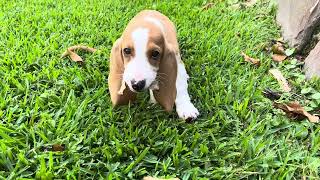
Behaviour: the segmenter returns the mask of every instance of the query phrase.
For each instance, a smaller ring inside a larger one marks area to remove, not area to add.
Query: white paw
[[[176,110],[178,114],[179,117],[185,120],[190,121],[195,120],[199,115],[200,114],[198,110],[194,106],[191,102],[187,102],[185,103],[181,103],[183,104],[176,105]]]

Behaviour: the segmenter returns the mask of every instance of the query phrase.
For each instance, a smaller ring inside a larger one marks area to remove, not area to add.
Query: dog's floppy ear
[[[177,67],[176,53],[173,49],[170,44],[166,43],[166,47],[162,58],[160,62],[158,73],[158,77],[160,75],[159,90],[154,90],[153,93],[155,98],[160,105],[168,112],[172,111],[175,102],[176,96],[177,91],[176,90]]]
[[[109,89],[111,99],[113,106],[125,105],[135,100],[136,96],[137,95],[133,92],[127,87],[123,90],[123,94],[120,94],[119,91],[120,90],[123,83],[124,64],[123,57],[121,51],[121,43],[122,39],[120,37],[114,44],[111,51],[110,60],[110,66],[108,79]]]

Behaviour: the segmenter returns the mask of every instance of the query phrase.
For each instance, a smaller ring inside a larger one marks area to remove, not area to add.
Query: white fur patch
[[[149,90],[150,98],[149,102],[152,104],[157,104],[157,102],[154,96],[154,94],[152,90],[150,88]]]
[[[123,76],[124,80],[131,90],[134,91],[131,85],[131,81],[133,80],[137,82],[142,80],[146,80],[146,87],[149,87],[156,77],[156,69],[149,63],[147,55],[147,44],[149,40],[149,29],[145,28],[138,28],[133,31],[131,35],[132,37],[135,55],[133,59],[128,63],[125,69],[124,74]]]
[[[199,112],[192,103],[190,97],[188,93],[188,85],[187,80],[188,82],[189,77],[182,62],[180,62],[180,55],[176,56],[178,66],[177,75],[176,86],[177,92],[176,101],[175,99],[176,110],[180,118],[185,119],[191,118],[194,119],[199,115]]]
[[[149,37],[149,30],[145,28],[138,28],[132,32],[132,37],[134,45],[135,53],[135,60],[143,60],[147,58],[146,56],[147,44]]]
[[[145,20],[154,24],[160,28],[163,34],[164,32],[164,27],[162,23],[160,23],[162,22],[157,19],[152,17],[146,17]]]

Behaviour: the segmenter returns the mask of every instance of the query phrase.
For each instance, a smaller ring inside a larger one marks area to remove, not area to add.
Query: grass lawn
[[[263,97],[262,92],[265,87],[279,90],[278,84],[267,71],[273,67],[279,68],[289,80],[297,94],[304,90],[313,93],[320,88],[319,81],[304,82],[301,72],[301,64],[293,60],[279,64],[272,62],[269,54],[263,51],[263,45],[281,36],[268,2],[260,3],[253,7],[236,9],[226,1],[215,1],[214,6],[207,11],[200,11],[205,1],[193,0],[169,1],[137,0],[133,1],[117,0],[71,0],[67,1],[39,0],[23,1],[0,1],[0,179],[36,178],[51,179],[96,179],[100,178],[117,179],[139,179],[147,175],[162,177],[178,177],[182,179],[197,179],[284,178],[319,177],[319,167],[320,127],[305,120],[294,121],[287,118],[282,111],[274,109],[271,101]],[[188,124],[179,119],[175,113],[167,114],[158,106],[148,104],[148,95],[141,95],[139,103],[114,110],[111,106],[107,82],[109,54],[113,43],[121,34],[129,20],[142,9],[156,9],[167,15],[177,26],[182,55],[187,70],[190,75],[189,91],[195,104],[202,114],[196,123]],[[100,49],[95,53],[80,53],[87,63],[83,67],[69,60],[60,58],[61,53],[68,47],[76,44],[83,44]],[[256,67],[244,62],[240,54],[242,51],[253,57],[261,59],[262,66]],[[310,110],[314,110],[320,101],[303,101]],[[293,99],[297,96],[286,95],[284,99]]]

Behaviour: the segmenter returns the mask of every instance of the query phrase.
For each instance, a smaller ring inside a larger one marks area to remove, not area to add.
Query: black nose
[[[146,80],[142,80],[137,82],[134,80],[131,81],[132,87],[133,89],[137,91],[141,91],[145,86],[146,82]]]

